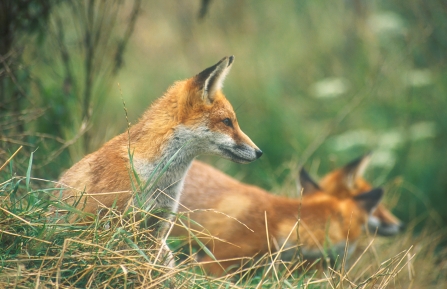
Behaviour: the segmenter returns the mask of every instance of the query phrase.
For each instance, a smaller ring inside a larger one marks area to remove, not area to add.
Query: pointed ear
[[[230,70],[234,60],[234,56],[228,56],[230,57],[225,57],[216,64],[204,70],[195,76],[195,81],[198,86],[202,92],[202,99],[208,103],[213,103],[216,91],[221,89],[226,76]]]
[[[368,213],[372,213],[378,205],[383,195],[383,189],[381,188],[376,188],[368,192],[364,193],[363,193],[352,198],[361,205]]]
[[[352,161],[346,165],[342,168],[345,177],[345,181],[348,187],[353,188],[356,178],[361,177],[363,176],[369,164],[371,159],[372,153],[370,152]]]
[[[301,168],[299,172],[299,182],[301,186],[303,195],[310,194],[314,193],[318,191],[321,191],[321,189],[318,185],[310,176],[307,171],[303,168]]]

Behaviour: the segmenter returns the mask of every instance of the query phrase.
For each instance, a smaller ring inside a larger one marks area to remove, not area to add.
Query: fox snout
[[[240,130],[240,134],[241,134],[244,141],[234,146],[232,151],[230,152],[234,155],[233,156],[232,160],[239,163],[248,163],[253,161],[261,157],[263,153],[251,140],[250,138],[241,131]]]
[[[262,156],[263,152],[258,148],[254,148],[249,146],[245,144],[240,144],[242,145],[237,145],[229,147],[221,146],[219,148],[222,152],[223,153],[223,157],[225,157],[235,162],[239,163],[243,163],[243,164],[251,162],[257,159]]]
[[[242,131],[237,123],[234,123],[233,133],[230,133],[229,138],[225,141],[220,144],[219,147],[223,155],[222,156],[231,160],[238,163],[248,163],[253,161],[261,157],[263,153],[243,131]]]
[[[371,234],[376,234],[380,236],[393,236],[401,232],[405,229],[405,224],[401,222],[397,223],[398,224],[387,223],[383,222],[376,217],[374,216],[370,216],[368,220],[368,229]]]

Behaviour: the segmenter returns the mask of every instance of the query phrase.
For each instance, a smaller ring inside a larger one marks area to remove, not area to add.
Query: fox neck
[[[135,197],[136,205],[146,202],[142,208],[153,208],[165,210],[169,212],[176,212],[181,191],[186,173],[194,158],[201,153],[208,153],[208,149],[197,136],[202,135],[207,129],[206,125],[197,119],[195,125],[184,125],[181,117],[189,107],[187,103],[187,98],[190,88],[188,82],[179,82],[169,89],[163,97],[157,100],[143,116],[139,122],[130,130],[131,148],[133,154],[133,167],[140,179],[142,184],[148,183],[145,190]]]
[[[191,128],[180,123],[178,117],[180,104],[178,98],[168,92],[167,94],[155,102],[142,118],[129,132],[131,141],[130,150],[133,155],[132,162],[133,168],[138,175],[140,182],[140,186],[139,191],[144,190],[134,197],[134,203],[138,206],[142,205],[142,208],[150,208],[161,209],[170,212],[176,212],[181,189],[182,189],[185,176],[195,156],[199,155],[198,146],[195,142],[195,131]]]
[[[191,137],[188,133],[187,129],[183,127],[177,128],[168,142],[165,146],[158,158],[153,160],[137,155],[133,158],[133,166],[143,184],[148,183],[147,189],[139,197],[143,200],[154,200],[153,206],[157,208],[166,209],[175,212],[177,208],[178,201],[186,173],[196,155],[196,153],[191,144]]]

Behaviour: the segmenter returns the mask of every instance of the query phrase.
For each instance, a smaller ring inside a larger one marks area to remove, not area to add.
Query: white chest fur
[[[138,194],[134,199],[134,204],[146,210],[150,208],[161,209],[173,212],[177,212],[178,202],[186,174],[194,158],[198,153],[195,145],[194,132],[183,127],[176,130],[169,141],[165,146],[161,156],[155,161],[151,162],[146,159],[137,156],[133,158],[133,168],[138,175],[140,180],[139,187],[137,183]]]

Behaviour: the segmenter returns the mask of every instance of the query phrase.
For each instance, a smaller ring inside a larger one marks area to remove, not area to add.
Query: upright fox
[[[350,246],[347,251],[352,251],[370,214],[380,201],[383,193],[381,189],[374,189],[351,198],[339,199],[323,192],[303,169],[300,174],[300,181],[305,192],[302,200],[275,196],[255,186],[243,184],[208,165],[196,161],[188,173],[179,211],[190,217],[193,222],[183,221],[184,225],[189,223],[192,233],[206,245],[220,263],[213,263],[211,257],[204,255],[199,256],[199,261],[204,263],[205,270],[214,275],[220,275],[231,266],[241,266],[241,261],[236,258],[260,256],[270,251],[277,252],[283,247],[282,260],[290,259],[296,252],[298,245],[304,258],[313,259],[323,256],[325,249],[343,257],[347,239]],[[184,236],[189,233],[180,224],[171,232],[171,236]],[[194,238],[190,238],[192,245],[197,247]]]
[[[101,208],[109,208],[113,206],[122,211],[133,201],[134,205],[142,202],[147,206],[163,211],[160,217],[167,218],[171,212],[176,212],[179,198],[185,175],[193,160],[198,154],[213,154],[240,163],[248,163],[260,157],[262,152],[239,127],[234,110],[221,91],[223,82],[233,63],[234,56],[224,58],[216,64],[206,69],[190,79],[174,83],[161,98],[155,101],[136,124],[130,127],[129,131],[116,136],[105,144],[97,151],[86,156],[63,174],[59,182],[63,189],[61,196],[65,202],[72,203],[82,195],[82,199],[77,204],[79,210],[94,214]],[[135,194],[132,193],[132,182],[138,178],[143,185],[154,175],[158,178],[157,183],[146,186],[152,190],[139,191]],[[167,170],[161,175],[162,168]]]

